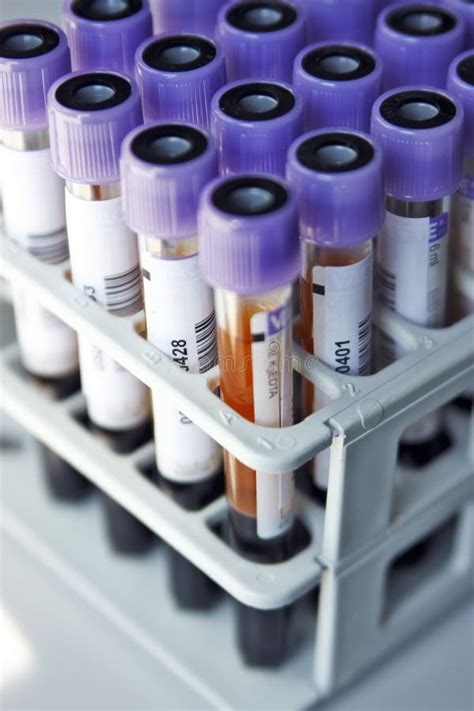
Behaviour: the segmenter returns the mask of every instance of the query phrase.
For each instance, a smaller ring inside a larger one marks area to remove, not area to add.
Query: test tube
[[[198,197],[203,187],[217,175],[217,156],[214,142],[204,131],[187,123],[158,123],[141,127],[129,134],[123,145],[121,162],[124,205],[126,222],[140,237],[148,340],[187,372],[204,373],[217,364],[217,347],[213,298],[212,291],[201,276],[198,263],[197,220]],[[153,394],[156,463],[163,488],[188,510],[198,510],[223,492],[222,448],[156,390]],[[216,599],[217,586],[180,554],[170,548],[172,590],[181,608],[207,609]]]
[[[462,54],[452,62],[448,74],[448,92],[462,104],[464,111],[464,137],[463,141],[464,157],[464,177],[459,190],[453,197],[453,206],[452,213],[453,223],[451,253],[455,268],[452,279],[454,308],[454,317],[463,318],[474,311],[474,300],[459,286],[464,274],[474,275],[474,49]],[[457,405],[466,410],[471,410],[474,394],[474,387],[469,387],[456,401]]]
[[[132,315],[140,310],[142,303],[142,286],[136,235],[124,224],[122,213],[119,162],[121,142],[127,133],[141,122],[140,97],[135,83],[120,73],[100,72],[74,72],[53,83],[48,95],[48,109],[51,140],[51,156],[54,169],[66,182],[66,212],[73,283],[80,291],[104,307],[118,318]],[[146,386],[85,337],[80,336],[79,341],[81,378],[91,428],[116,451],[122,453],[130,452],[149,437],[149,395]],[[151,532],[115,502],[104,495],[107,529],[111,543],[117,551],[138,553],[147,548],[152,539]]]
[[[42,261],[57,264],[65,262],[68,256],[63,182],[54,173],[50,165],[49,137],[46,110],[46,91],[55,79],[70,70],[70,58],[65,34],[53,24],[28,19],[0,24],[0,124],[1,162],[4,220],[5,233]],[[70,395],[80,387],[76,333],[45,309],[23,288],[12,284],[12,293],[21,361],[33,380],[58,400]],[[89,482],[46,447],[41,447],[47,485],[52,495],[60,500],[76,500],[89,492]]]
[[[384,228],[377,241],[378,296],[386,306],[415,324],[436,328],[445,325],[449,217],[451,196],[459,187],[462,177],[462,143],[463,111],[461,105],[449,95],[433,88],[406,87],[383,94],[374,105],[372,119],[372,135],[382,148],[384,158],[386,219]],[[422,466],[449,447],[450,439],[442,418],[442,411],[435,411],[408,429],[402,436],[399,452],[401,459],[411,466]],[[387,337],[381,343],[381,364],[401,356],[402,349]]]
[[[204,277],[215,290],[221,396],[224,402],[248,420],[271,427],[280,427],[292,424],[293,397],[292,390],[292,366],[291,307],[292,285],[299,271],[300,260],[295,201],[284,182],[271,176],[260,174],[217,179],[206,188],[201,198],[199,213],[199,232],[201,267]],[[224,457],[227,501],[229,505],[228,538],[230,545],[243,557],[262,563],[274,563],[288,559],[294,553],[294,473],[270,474],[256,472],[227,451]],[[284,660],[288,651],[290,607],[261,611],[237,603],[238,645],[245,661],[249,665],[276,666]]]
[[[153,16],[154,30],[155,35],[167,32],[186,32],[202,34],[212,37],[216,27],[218,10],[225,0],[150,0],[151,11]]]
[[[448,92],[457,98],[464,108],[464,138],[463,142],[464,156],[464,178],[460,188],[453,198],[453,255],[455,262],[470,272],[474,274],[474,48],[455,58],[451,64],[448,75]]]
[[[428,85],[443,89],[446,85],[448,67],[453,58],[462,51],[464,40],[464,23],[461,17],[449,10],[431,3],[421,2],[417,3],[395,3],[386,8],[378,17],[375,39],[375,47],[382,59],[383,65],[383,83],[384,91],[406,85]]]
[[[231,1],[222,7],[219,13],[217,36],[221,43],[224,51],[228,81],[250,78],[285,81],[291,84],[293,60],[305,43],[305,34],[304,13],[300,6],[289,2],[257,1]]]
[[[287,178],[295,193],[298,206],[302,247],[301,297],[302,343],[305,349],[337,372],[344,374],[366,375],[370,373],[372,348],[372,296],[373,272],[372,241],[382,227],[384,219],[384,200],[381,152],[366,133],[329,129],[322,129],[302,135],[289,149]],[[316,456],[310,467],[317,498],[325,502],[329,478],[329,449]],[[328,403],[328,398],[321,392],[316,393],[311,383],[303,381],[304,413],[308,415]]]
[[[220,172],[224,175],[260,172],[270,173],[284,177],[287,151],[291,143],[303,130],[303,108],[301,100],[290,85],[284,83],[258,82],[251,82],[243,80],[227,85],[217,92],[212,101],[211,112],[212,130],[216,138],[219,154]]]
[[[304,48],[295,59],[293,83],[303,100],[306,130],[329,127],[338,127],[366,131],[370,131],[370,116],[373,103],[381,93],[382,79],[382,67],[380,59],[377,54],[366,46],[347,43],[329,43],[325,42]]]
[[[145,122],[161,120],[189,122],[205,129],[209,127],[211,98],[225,82],[224,56],[219,46],[208,37],[188,34],[166,34],[144,41],[137,50],[136,61],[136,76],[142,99],[143,113]]]
[[[101,68],[124,73],[130,77],[134,78],[134,63],[136,49],[143,40],[152,35],[152,19],[147,0],[65,0],[62,18],[71,53],[72,70],[92,70]]]
[[[358,42],[371,45],[373,41],[374,28],[380,0],[301,0],[307,12],[308,42],[335,41],[341,41]]]
[[[465,49],[468,50],[474,48],[474,2],[471,0],[444,0],[443,5],[454,12],[459,16],[463,18],[465,26]]]

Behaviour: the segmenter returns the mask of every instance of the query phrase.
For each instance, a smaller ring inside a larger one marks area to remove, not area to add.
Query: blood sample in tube
[[[293,413],[291,307],[292,285],[298,274],[300,263],[295,200],[284,182],[272,176],[258,174],[219,179],[206,188],[201,199],[199,229],[201,266],[205,278],[215,290],[221,396],[224,402],[250,421],[271,427],[291,425]],[[226,494],[229,506],[228,541],[242,557],[263,563],[287,560],[294,553],[294,473],[268,474],[253,470],[227,451],[225,457]],[[237,630],[239,649],[247,665],[276,666],[286,658],[289,645],[291,606],[268,611],[260,611],[237,603]]]

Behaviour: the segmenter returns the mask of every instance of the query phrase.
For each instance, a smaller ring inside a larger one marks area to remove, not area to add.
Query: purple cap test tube
[[[220,10],[217,34],[225,54],[227,77],[229,81],[253,78],[291,82],[293,59],[305,43],[304,11],[300,7],[289,2],[263,1],[230,1]]]
[[[283,83],[239,81],[223,87],[214,97],[212,103],[212,129],[216,139],[219,154],[220,172],[225,175],[250,172],[262,172],[275,174],[284,177],[287,151],[291,143],[303,130],[302,102],[289,85]]]
[[[295,192],[298,204],[301,238],[323,247],[344,248],[372,239],[382,227],[384,218],[384,207],[381,151],[365,133],[328,129],[322,129],[302,135],[291,146],[288,157],[287,178]]]
[[[176,33],[185,31],[191,33],[203,34],[212,37],[216,27],[218,10],[225,0],[150,0],[150,6],[153,17],[154,29],[155,34],[170,32]]]
[[[292,362],[291,307],[292,285],[299,271],[300,259],[295,199],[284,182],[264,174],[221,178],[211,183],[202,194],[198,218],[201,262],[201,269],[205,279],[215,290],[219,361],[221,366],[220,392],[223,400],[243,416],[270,427],[283,427],[292,423],[292,378],[287,366]],[[245,467],[233,454],[227,452],[225,458],[226,493],[229,506],[228,540],[232,548],[243,557],[269,563],[288,559],[294,552],[293,526],[294,522],[294,478],[291,472],[269,475]],[[237,638],[240,651],[246,663],[253,666],[276,667],[288,656],[290,624],[287,607],[266,611],[237,605]],[[270,395],[268,387],[258,385],[267,381],[270,371],[278,399]],[[255,628],[265,631],[263,635],[255,635]]]
[[[459,16],[463,18],[465,25],[465,47],[467,50],[474,48],[474,2],[471,0],[443,0],[443,5],[454,12]]]
[[[383,84],[385,90],[409,84],[429,85],[441,88],[445,87],[448,68],[453,58],[462,51],[464,40],[464,23],[461,17],[449,10],[429,2],[417,3],[393,3],[379,15],[375,37],[375,46],[383,61],[384,73]]]
[[[224,56],[220,47],[210,39],[204,36],[187,34],[166,34],[147,40],[138,48],[136,58],[136,76],[142,98],[144,118],[146,122],[160,120],[190,122],[203,128],[207,129],[209,125],[210,103],[213,95],[225,82]]]
[[[106,2],[99,0],[65,0],[62,19],[71,52],[72,70],[92,70],[102,68],[125,73],[133,79],[134,73],[134,58],[137,47],[144,39],[152,34],[152,20],[147,0],[110,0]]]
[[[332,129],[322,129],[302,135],[289,149],[287,177],[296,194],[302,243],[301,316],[303,345],[307,351],[321,359],[324,363],[339,373],[368,375],[371,364],[371,332],[373,271],[372,262],[372,241],[382,227],[384,220],[384,200],[381,152],[366,133]],[[324,499],[329,480],[329,454],[327,450],[315,457],[312,463],[312,475],[319,497]],[[321,397],[315,398],[314,387],[307,381],[303,387],[303,400],[308,410],[303,414],[308,415],[326,403]]]
[[[4,230],[8,237],[21,245],[39,260],[60,265],[68,259],[68,245],[65,227],[64,183],[52,172],[47,125],[46,96],[51,84],[60,76],[70,71],[70,56],[65,34],[53,24],[39,20],[21,19],[0,24],[0,170],[3,180],[2,187]],[[15,281],[11,285],[17,337],[22,364],[35,383],[46,389],[52,398],[63,399],[80,387],[77,340],[75,332],[43,307],[31,292]],[[48,491],[57,500],[74,501],[90,493],[90,483],[45,445],[39,445]]]
[[[122,147],[121,170],[123,189],[123,200],[126,222],[136,233],[171,240],[177,240],[193,237],[197,234],[197,210],[200,193],[204,186],[217,175],[217,156],[214,142],[207,134],[195,127],[180,123],[167,123],[163,122],[140,127],[128,135]]]
[[[139,92],[135,82],[122,74],[104,71],[80,72],[68,74],[53,84],[48,95],[48,107],[52,163],[56,172],[66,180],[66,212],[73,285],[117,318],[136,314],[142,308],[142,288],[137,238],[123,220],[120,183],[120,150],[123,138],[142,121]],[[126,453],[139,446],[150,436],[150,406],[148,389],[143,383],[88,340],[79,338],[81,381],[91,428],[116,451]],[[122,553],[140,553],[146,551],[153,539],[151,532],[118,504],[104,495],[107,530],[112,547]]]
[[[3,189],[3,209],[6,234],[45,261],[59,263],[68,257],[64,207],[64,186],[51,169],[46,102],[48,88],[59,76],[70,71],[70,57],[65,34],[53,24],[31,20],[0,23],[0,125],[2,149],[1,168],[4,178]],[[59,368],[59,345],[55,357],[47,358],[44,339],[39,334],[39,347],[26,349],[24,361],[29,361],[30,370],[43,375],[56,374]],[[71,356],[72,347],[63,351],[63,372],[68,369],[68,360]],[[29,201],[29,210],[24,209],[24,200]],[[36,357],[27,358],[27,350]]]
[[[376,16],[379,9],[378,5],[380,0],[301,0],[301,4],[307,9],[307,34],[310,42],[331,41],[348,41],[372,45]]]
[[[461,105],[446,93],[429,88],[404,87],[384,94],[374,104],[372,115],[372,135],[382,148],[384,158],[385,190],[388,195],[401,200],[420,201],[437,200],[453,193],[459,185],[462,174],[462,141],[463,113]]]
[[[65,35],[59,28],[51,23],[27,20],[0,23],[0,128],[8,130],[22,130],[31,131],[47,128],[46,95],[51,84],[59,77],[70,71],[70,55]]]
[[[125,221],[140,237],[147,335],[149,341],[187,372],[203,373],[216,365],[217,357],[213,293],[200,274],[198,258],[197,213],[199,195],[204,186],[217,175],[217,156],[214,141],[200,128],[184,123],[157,123],[138,128],[127,137],[122,147],[121,170],[124,199]],[[164,398],[158,389],[153,394],[153,404],[156,464],[163,486],[171,497],[183,502],[187,509],[196,510],[220,495],[223,489],[222,451],[219,445],[183,415],[175,405]],[[172,589],[179,606],[190,609],[205,609],[216,600],[217,588],[203,573],[178,553],[171,553],[170,570]],[[186,345],[184,358],[176,352],[177,343]],[[179,446],[185,439],[189,447]]]
[[[465,52],[454,59],[450,66],[448,74],[447,90],[450,94],[458,99],[464,110],[464,138],[463,142],[464,154],[467,157],[474,158],[474,48]]]
[[[372,105],[381,92],[382,80],[382,64],[377,54],[366,46],[347,43],[329,43],[325,42],[309,46],[298,54],[295,61],[293,83],[303,100],[306,130],[335,126],[367,131],[370,129],[370,118]]]
[[[243,294],[260,294],[293,282],[298,275],[300,263],[299,244],[295,236],[297,232],[295,199],[283,182],[273,177],[260,174],[217,179],[205,189],[201,198],[199,218],[200,258],[202,271],[207,281],[213,286]]]
[[[48,98],[48,107],[53,167],[59,175],[69,181],[93,185],[102,185],[118,181],[120,177],[119,159],[121,142],[127,133],[141,122],[141,110],[139,93],[135,82],[118,73],[101,71],[91,72],[78,71],[62,78],[51,87]]]
[[[474,48],[458,56],[450,65],[447,88],[450,94],[458,99],[464,110],[464,136],[463,140],[464,162],[464,178],[459,190],[453,201],[453,258],[462,269],[474,273]],[[472,304],[468,304],[469,299],[461,298],[459,304],[462,315],[472,309]]]
[[[382,148],[385,174],[386,222],[377,244],[378,294],[384,305],[419,326],[440,327],[445,324],[450,210],[451,195],[459,188],[462,177],[462,148],[463,108],[454,98],[431,87],[404,87],[384,94],[374,103],[372,119],[372,135]],[[403,461],[412,466],[422,466],[449,447],[450,439],[442,423],[442,411],[436,411],[411,427],[402,436],[399,452]],[[384,336],[381,341],[381,366],[404,354],[399,344]]]

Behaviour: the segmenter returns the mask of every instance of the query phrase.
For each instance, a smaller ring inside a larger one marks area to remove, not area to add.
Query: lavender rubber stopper
[[[474,48],[474,3],[469,0],[444,0],[443,5],[454,12],[464,20],[465,28],[465,41],[464,45],[467,50]]]
[[[214,97],[212,103],[212,130],[216,138],[219,153],[220,171],[224,176],[240,173],[270,173],[284,177],[287,151],[291,143],[303,131],[303,108],[301,100],[289,85],[281,82],[264,82],[238,81],[223,87]]]
[[[448,77],[447,89],[450,94],[458,100],[463,107],[464,113],[464,136],[463,141],[464,153],[466,157],[474,158],[474,49],[465,52],[453,60],[449,68]]]
[[[462,138],[463,124],[463,110],[461,104],[449,95],[430,87],[401,87],[387,92],[378,99],[373,107],[371,132],[374,139],[381,147],[383,155],[386,194],[402,200],[425,201],[441,199],[454,192],[461,182],[463,171]]]
[[[211,100],[216,91],[225,83],[225,70],[223,53],[219,46],[210,39],[200,35],[178,34],[166,34],[147,40],[138,47],[136,58],[136,76],[142,98],[144,118],[146,122],[160,120],[189,122],[207,129],[209,125]]]
[[[182,123],[156,123],[140,127],[130,133],[122,144],[121,161],[122,194],[126,222],[136,233],[169,239],[185,238],[197,235],[197,213],[199,197],[203,187],[218,174],[216,147],[213,139],[200,128]]]
[[[126,134],[142,122],[139,92],[135,82],[124,75],[114,72],[98,72],[74,72],[56,81],[50,89],[48,96],[48,110],[52,161],[55,172],[67,180],[86,184],[99,185],[118,181],[120,177],[120,146]]]
[[[107,3],[88,0],[65,0],[62,19],[70,48],[72,65],[73,70],[92,70],[102,68],[127,74],[130,78],[134,78],[134,61],[136,49],[141,42],[152,34],[152,19],[147,0],[112,0]]]
[[[287,171],[287,178],[295,193],[298,206],[300,225],[300,235],[303,239],[325,247],[351,247],[373,238],[384,225],[384,192],[381,151],[365,133],[331,129],[321,129],[306,134],[295,141],[289,151]]]
[[[379,10],[380,0],[302,0],[302,4],[306,8],[308,19],[307,18],[308,38],[309,42],[334,41],[346,41],[372,45],[373,41],[373,36],[377,14]]]
[[[200,246],[200,265],[204,277],[210,285],[248,295],[260,294],[291,283],[297,278],[300,268],[300,249],[298,235],[296,204],[293,194],[284,182],[272,176],[260,174],[216,179],[207,186],[201,196],[198,218]]]
[[[16,21],[0,23],[0,128],[8,130],[23,130],[27,131],[42,130],[47,128],[46,98],[49,87],[59,77],[70,71],[70,55],[65,34],[52,23],[29,19]]]
[[[305,43],[305,17],[302,7],[290,2],[258,1],[231,1],[222,7],[219,13],[217,36],[222,45],[226,60],[227,77],[229,81],[253,78],[291,82],[293,60]]]
[[[335,126],[358,130],[369,131],[372,105],[381,92],[382,80],[382,64],[377,54],[367,46],[359,44],[326,42],[314,44],[303,49],[295,59],[293,82],[295,89],[303,99],[306,130]]]
[[[453,58],[462,51],[464,40],[464,23],[461,17],[449,10],[433,3],[419,2],[401,3],[397,2],[387,7],[378,17],[375,39],[375,47],[382,59],[384,68],[384,77],[383,81],[384,91],[409,84],[428,85],[441,88],[445,88],[448,68]]]
[[[150,0],[150,6],[153,18],[154,34],[185,32],[203,34],[212,38],[216,29],[218,10],[225,0]]]

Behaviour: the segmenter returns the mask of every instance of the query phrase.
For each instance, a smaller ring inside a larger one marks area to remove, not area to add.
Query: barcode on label
[[[365,375],[369,374],[371,361],[371,332],[372,328],[371,319],[371,315],[360,322],[358,328],[358,344],[359,366],[359,375]]]
[[[203,373],[211,369],[217,362],[216,324],[214,310],[207,317],[195,325],[195,331],[199,368],[199,372]]]
[[[378,275],[380,290],[380,297],[383,303],[391,310],[395,310],[396,306],[396,290],[397,282],[396,275],[379,264],[378,267]]]
[[[105,303],[108,310],[113,312],[126,310],[135,311],[141,309],[142,293],[142,288],[140,267],[138,264],[133,267],[121,273],[112,276],[104,277]]]
[[[63,229],[59,232],[54,234],[40,235],[36,235],[30,238],[30,242],[28,247],[28,251],[42,262],[46,262],[52,264],[58,264],[68,259],[69,255],[67,238]]]

